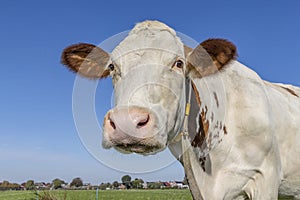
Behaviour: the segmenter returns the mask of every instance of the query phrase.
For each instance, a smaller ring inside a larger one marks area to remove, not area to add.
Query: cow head
[[[114,89],[114,108],[108,111],[104,119],[103,128],[103,147],[108,148],[113,147],[122,152],[132,152],[144,154],[150,154],[158,152],[164,149],[168,144],[182,128],[185,106],[185,77],[200,78],[215,73],[232,59],[235,55],[235,47],[230,43],[225,40],[217,39],[211,39],[204,42],[194,49],[187,48],[176,35],[175,31],[163,23],[155,21],[146,21],[136,25],[122,42],[110,54],[100,48],[90,44],[77,44],[66,48],[62,54],[62,63],[68,67],[73,71],[85,77],[93,79],[99,79],[111,76],[113,81]]]

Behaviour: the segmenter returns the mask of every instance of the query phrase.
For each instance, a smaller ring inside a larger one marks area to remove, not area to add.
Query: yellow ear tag
[[[185,115],[189,115],[190,111],[190,103],[187,103],[186,106]]]

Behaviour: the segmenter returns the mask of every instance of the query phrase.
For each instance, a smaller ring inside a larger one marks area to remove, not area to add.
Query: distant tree
[[[161,182],[152,182],[148,183],[148,189],[160,189],[162,185]]]
[[[10,185],[9,181],[6,181],[6,180],[2,182],[1,185],[3,187],[8,187]]]
[[[122,183],[126,186],[127,189],[130,189],[131,185],[131,177],[128,175],[124,175],[121,179]]]
[[[144,188],[143,187],[143,183],[145,182],[141,179],[136,178],[136,179],[131,182],[133,188],[138,189]]]
[[[108,182],[107,184],[106,182],[107,188],[112,188],[112,184]]]
[[[0,183],[0,190],[16,190],[20,189],[20,185],[16,183],[11,183],[8,181],[2,181],[4,182]]]
[[[28,180],[25,184],[26,191],[27,190],[33,190],[35,188],[34,183],[34,181],[32,180]]]
[[[83,182],[81,178],[77,177],[78,178],[74,178],[70,184],[70,186],[80,187],[83,186]]]
[[[112,185],[109,183],[101,183],[99,187],[100,190],[106,190],[107,188],[111,188]]]
[[[116,181],[115,180],[112,184],[112,185],[114,188],[118,188],[120,184]]]
[[[63,186],[61,185],[66,183],[64,181],[57,178],[53,180],[52,183],[54,189],[58,189],[62,187]]]
[[[106,188],[106,184],[105,183],[101,183],[99,186],[100,191],[101,190],[105,190]]]
[[[10,189],[13,190],[19,190],[21,188],[19,184],[15,183],[10,183],[9,186]]]
[[[0,189],[3,190],[7,190],[11,188],[9,188],[10,184],[8,181],[2,181],[4,182],[0,183]]]

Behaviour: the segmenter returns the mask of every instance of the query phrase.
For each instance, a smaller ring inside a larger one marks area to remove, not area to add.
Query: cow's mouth
[[[136,144],[117,144],[119,145],[115,145],[115,148],[120,151],[123,152],[130,153],[147,154],[152,154],[158,152],[162,147],[159,145],[154,145]]]

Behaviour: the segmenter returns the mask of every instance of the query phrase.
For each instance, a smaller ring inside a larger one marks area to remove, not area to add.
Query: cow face
[[[218,70],[218,67],[211,67],[219,62],[222,67],[227,61],[226,52],[222,51],[214,55],[217,59],[211,60],[206,51],[200,46],[193,50],[186,48],[176,35],[175,31],[164,24],[156,21],[146,21],[136,25],[125,39],[110,54],[98,47],[88,44],[81,44],[73,45],[65,49],[62,55],[62,63],[74,71],[85,77],[93,79],[98,79],[110,76],[112,77],[114,88],[114,108],[108,111],[104,119],[103,128],[103,147],[108,148],[113,147],[122,152],[132,152],[144,154],[152,154],[163,150],[181,129],[183,121],[185,104],[185,79],[187,76],[196,77],[200,77],[208,75]],[[207,42],[206,47],[215,48],[210,46],[211,42]],[[225,40],[219,40],[219,42],[227,43]],[[229,52],[230,48],[225,49]],[[216,53],[215,49],[211,52]]]

